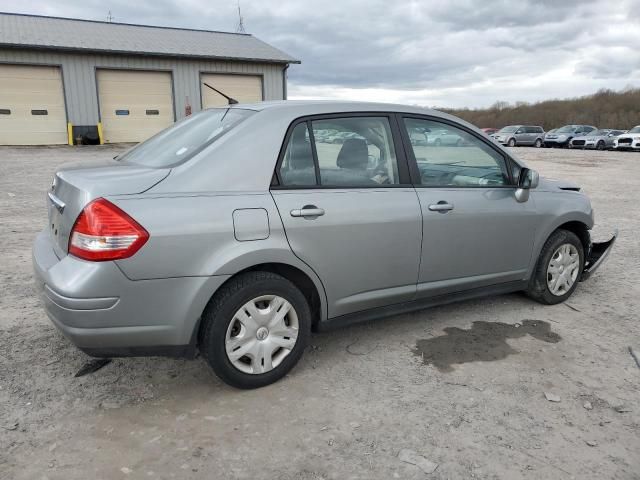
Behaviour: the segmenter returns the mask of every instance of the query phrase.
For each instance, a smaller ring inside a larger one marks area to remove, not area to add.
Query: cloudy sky
[[[640,87],[640,0],[446,0],[399,1],[359,0],[240,0],[246,31],[302,60],[302,65],[293,65],[289,71],[289,98],[335,98],[382,101],[445,107],[485,107],[499,100],[512,102],[571,97],[592,93],[601,88],[621,89],[630,86]],[[237,0],[0,0],[0,11],[106,20],[109,9],[117,22],[235,31],[237,23]]]

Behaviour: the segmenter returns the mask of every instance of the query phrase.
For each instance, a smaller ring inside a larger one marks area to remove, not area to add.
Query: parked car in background
[[[409,132],[409,138],[412,145],[417,146],[428,146],[428,133],[423,130],[417,129],[410,129]]]
[[[482,128],[481,130],[486,134],[489,136],[493,136],[495,133],[499,131],[499,129],[495,128]]]
[[[587,134],[575,137],[571,140],[570,145],[571,148],[604,150],[612,148],[614,143],[615,138],[624,133],[624,130],[604,129],[599,129],[599,130],[591,132]]]
[[[493,137],[500,143],[511,147],[520,146],[534,146],[538,148],[542,146],[544,141],[544,131],[542,127],[529,125],[514,125],[510,126],[507,126],[499,130]]]
[[[634,127],[626,133],[619,136],[615,138],[613,148],[620,150],[640,150],[640,125]]]
[[[544,145],[547,147],[568,147],[571,141],[574,137],[584,135],[598,129],[596,127],[587,125],[566,125],[557,129],[552,133],[547,133],[544,138]]]
[[[35,240],[32,255],[37,289],[49,318],[69,339],[89,354],[97,357],[161,355],[193,357],[198,350],[221,380],[240,388],[258,388],[279,380],[294,367],[310,341],[311,332],[485,295],[523,291],[542,304],[557,304],[568,299],[605,259],[614,242],[592,243],[590,233],[594,220],[590,199],[573,183],[544,179],[468,123],[440,112],[415,107],[351,102],[289,102],[283,101],[207,109],[182,120],[118,157],[96,166],[71,165],[57,172],[47,193],[48,222]],[[457,148],[452,140],[438,148],[411,145],[409,131],[449,132],[438,137],[462,139],[467,148]],[[313,132],[334,129],[345,139],[338,149],[314,143]]]
[[[429,146],[433,146],[437,147],[442,146],[462,146],[465,144],[465,140],[459,135],[450,129],[444,129],[440,130],[436,130],[432,131],[428,136],[428,142]]]

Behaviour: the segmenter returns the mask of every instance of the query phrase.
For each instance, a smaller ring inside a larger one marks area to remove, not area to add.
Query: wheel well
[[[570,231],[578,236],[583,246],[584,251],[586,256],[588,254],[591,243],[589,230],[587,226],[583,223],[578,221],[573,221],[562,224],[556,229],[558,230],[562,229],[565,230]]]
[[[321,310],[321,303],[319,293],[314,283],[306,273],[299,269],[288,264],[274,263],[263,263],[245,269],[234,274],[228,281],[240,274],[251,271],[265,271],[277,274],[287,279],[296,285],[304,295],[308,302],[312,315],[312,328],[314,331],[320,320]]]

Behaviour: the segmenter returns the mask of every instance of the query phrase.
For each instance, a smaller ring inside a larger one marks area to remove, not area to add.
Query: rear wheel
[[[508,144],[509,147],[515,147],[516,145],[516,140],[514,138],[510,138],[512,139],[509,139]]]
[[[216,293],[203,314],[200,341],[200,351],[218,377],[228,384],[238,388],[257,388],[273,383],[286,375],[301,358],[310,337],[311,313],[305,297],[296,286],[284,277],[268,272],[247,272],[231,280]]]
[[[597,142],[596,149],[599,150],[604,150],[605,148],[605,142],[601,140]]]
[[[545,243],[541,252],[527,291],[530,297],[543,304],[556,304],[564,301],[571,296],[578,284],[584,265],[584,248],[579,238],[572,232],[565,230],[556,230]]]
[[[542,140],[540,139],[536,139],[535,144],[534,142],[534,147],[536,148],[540,148],[542,145]]]

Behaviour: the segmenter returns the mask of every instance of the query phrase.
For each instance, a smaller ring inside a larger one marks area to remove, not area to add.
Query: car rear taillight
[[[127,258],[132,256],[145,244],[149,237],[148,232],[130,216],[115,205],[104,198],[98,198],[87,205],[77,218],[71,232],[68,250],[70,254],[85,260],[96,261],[107,261]]]

